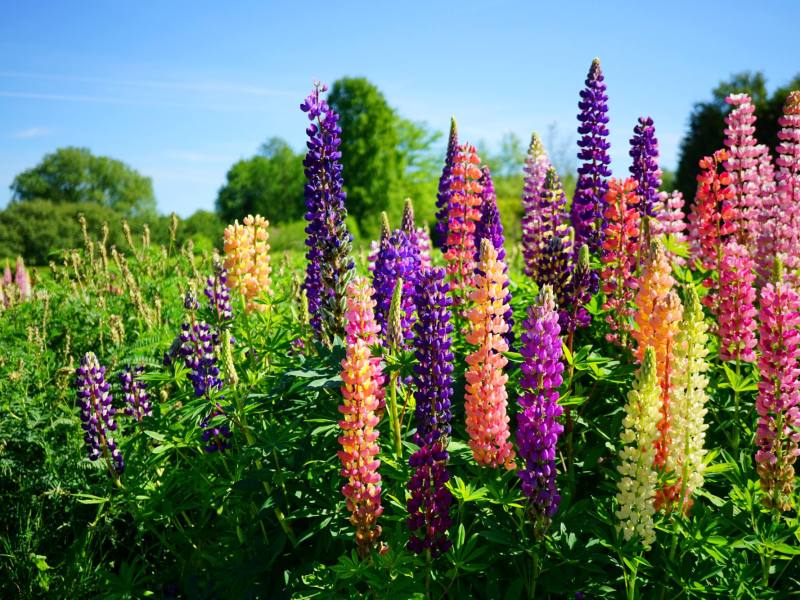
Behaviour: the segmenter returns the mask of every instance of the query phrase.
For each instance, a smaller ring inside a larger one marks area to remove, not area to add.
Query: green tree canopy
[[[289,222],[302,218],[305,208],[303,195],[304,185],[304,175],[302,163],[302,156],[294,152],[290,146],[282,139],[273,137],[262,145],[258,155],[248,159],[240,160],[231,167],[226,176],[226,182],[219,191],[216,203],[217,213],[224,222],[231,222],[236,219],[240,220],[249,214],[260,214],[273,223]]]
[[[11,185],[12,202],[23,202],[38,199],[46,200],[56,204],[72,203],[77,204],[92,203],[102,205],[129,216],[155,214],[156,206],[151,179],[142,175],[121,161],[103,156],[95,156],[87,148],[65,147],[45,156],[39,164],[17,175]]]
[[[770,95],[767,90],[765,76],[760,72],[753,73],[746,72],[733,75],[729,80],[721,82],[712,92],[712,98],[708,101],[696,103],[689,119],[688,131],[681,144],[679,162],[675,177],[675,187],[682,192],[687,199],[693,200],[696,190],[696,177],[699,168],[698,163],[700,159],[723,147],[724,140],[725,117],[730,109],[725,101],[726,96],[735,93],[748,93],[752,98],[757,119],[755,135],[759,143],[766,144],[773,153],[777,144],[778,118],[782,113],[783,105],[789,92],[794,89],[800,89],[800,74],[791,80],[788,85],[778,88]]]

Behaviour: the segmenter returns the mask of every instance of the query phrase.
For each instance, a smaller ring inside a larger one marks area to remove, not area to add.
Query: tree
[[[375,233],[379,230],[379,212],[391,207],[398,208],[402,205],[403,162],[399,153],[398,117],[378,88],[366,79],[345,77],[333,83],[328,99],[331,106],[340,116],[339,123],[342,129],[341,160],[349,214],[353,216],[362,232]],[[397,209],[388,211],[396,214]]]
[[[305,211],[303,198],[304,176],[301,156],[293,151],[285,141],[274,136],[262,145],[258,155],[248,159],[240,160],[231,167],[226,176],[226,182],[219,191],[216,203],[216,209],[219,216],[224,222],[231,222],[236,219],[240,220],[249,214],[260,214],[273,223],[288,222],[301,219]]]
[[[65,147],[45,156],[39,164],[17,175],[11,185],[12,202],[23,202],[37,199],[50,201],[55,204],[72,203],[78,204],[91,203],[102,205],[128,216],[155,214],[156,206],[151,179],[143,176],[123,162],[104,156],[95,156],[87,148]]]
[[[709,156],[724,145],[725,116],[730,111],[724,99],[731,93],[746,93],[750,95],[756,110],[756,137],[759,143],[766,144],[772,152],[777,145],[778,119],[789,91],[800,88],[800,75],[796,76],[789,84],[778,89],[770,96],[767,91],[765,76],[760,72],[753,73],[746,72],[733,75],[729,80],[721,82],[712,92],[712,100],[696,103],[689,119],[688,132],[681,143],[678,167],[675,176],[675,186],[690,202],[694,197],[697,185],[696,180],[699,160],[705,156]]]

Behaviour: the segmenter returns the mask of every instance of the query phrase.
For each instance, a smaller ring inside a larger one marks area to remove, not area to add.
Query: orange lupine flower
[[[481,243],[480,261],[475,276],[475,287],[469,296],[474,305],[467,315],[470,324],[470,330],[466,337],[467,342],[479,347],[467,357],[465,410],[466,414],[466,426],[475,460],[482,465],[496,467],[503,465],[509,469],[514,468],[514,449],[509,439],[510,435],[506,385],[508,377],[503,371],[508,362],[503,353],[509,351],[505,336],[509,326],[505,319],[506,308],[504,304],[507,279],[504,263],[498,259],[497,251],[489,240],[484,239]]]
[[[269,222],[259,215],[248,215],[241,224],[237,221],[227,227],[224,232],[224,248],[225,256],[224,265],[228,272],[228,282],[232,290],[242,295],[246,301],[245,310],[249,312],[254,310],[263,311],[267,305],[255,302],[258,297],[271,291],[271,275],[269,235],[268,230]]]

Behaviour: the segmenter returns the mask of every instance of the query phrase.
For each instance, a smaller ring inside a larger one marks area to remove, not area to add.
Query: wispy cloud
[[[53,132],[49,129],[44,127],[32,127],[25,129],[13,133],[10,137],[14,139],[30,139],[47,136]]]

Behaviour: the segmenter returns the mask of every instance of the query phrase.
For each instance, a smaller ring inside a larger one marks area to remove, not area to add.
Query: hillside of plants
[[[541,135],[533,132],[519,173],[496,173],[452,120],[445,151],[437,157],[438,185],[405,185],[409,198],[387,207],[351,200],[346,139],[350,119],[340,117],[324,84],[315,84],[298,108],[307,117],[299,196],[290,210],[305,225],[284,227],[279,250],[271,220],[237,203],[230,173],[224,228],[202,215],[188,224],[130,207],[88,208],[65,199],[74,247],[59,251],[33,242],[51,207],[36,198],[9,207],[33,224],[2,243],[36,252],[5,263],[0,295],[0,598],[337,598],[416,599],[619,598],[785,598],[800,597],[800,504],[796,468],[800,444],[800,90],[783,94],[774,135],[760,140],[757,101],[739,90],[724,94],[717,149],[694,159],[691,192],[671,189],[660,166],[656,124],[646,115],[629,125],[608,122],[608,104],[615,99],[595,58],[578,95],[577,169],[561,174]],[[629,162],[611,164],[608,128],[630,129]],[[520,178],[519,195],[508,196],[510,176]]]

